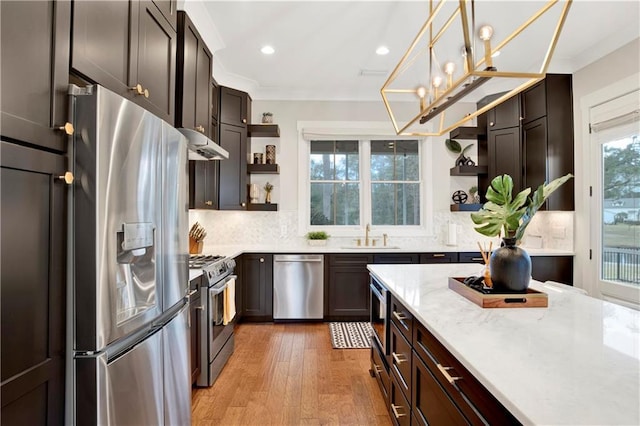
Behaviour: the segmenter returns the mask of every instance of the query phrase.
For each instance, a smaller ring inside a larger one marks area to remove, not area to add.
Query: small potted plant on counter
[[[329,235],[324,231],[314,231],[307,233],[306,238],[307,236],[308,244],[311,246],[325,246],[329,237]]]
[[[505,174],[494,178],[486,192],[487,201],[479,212],[470,214],[474,224],[478,226],[474,229],[481,234],[489,237],[502,236],[503,242],[501,247],[494,251],[489,260],[490,275],[494,288],[512,292],[525,292],[528,287],[531,274],[531,261],[527,252],[517,246],[524,235],[526,229],[533,217],[551,194],[574,175],[568,174],[556,179],[549,183],[540,185],[530,197],[531,188],[527,188],[512,197],[513,183],[511,176]]]

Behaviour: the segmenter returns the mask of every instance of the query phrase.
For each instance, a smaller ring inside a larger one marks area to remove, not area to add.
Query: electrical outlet
[[[552,226],[551,229],[551,235],[553,238],[562,239],[566,237],[566,227],[562,226]]]

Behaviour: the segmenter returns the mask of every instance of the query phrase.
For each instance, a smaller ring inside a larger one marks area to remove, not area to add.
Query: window
[[[389,141],[371,141],[371,212],[373,225],[420,225],[419,168],[418,141]]]
[[[419,144],[417,140],[389,140],[310,140],[309,145],[309,186],[308,197],[309,205],[308,226],[359,226],[365,223],[381,226],[421,226],[420,168]]]
[[[310,225],[358,225],[360,218],[360,187],[359,152],[358,141],[312,141],[310,151]]]

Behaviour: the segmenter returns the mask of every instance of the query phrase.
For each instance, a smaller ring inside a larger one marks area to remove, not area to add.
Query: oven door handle
[[[210,296],[214,296],[221,293],[227,288],[228,284],[229,281],[233,279],[237,279],[237,275],[229,275],[223,282],[212,287],[211,286],[210,292]]]
[[[374,284],[370,284],[370,288],[372,292],[373,293],[374,293],[379,300],[384,301],[384,299],[381,293],[378,289]]]

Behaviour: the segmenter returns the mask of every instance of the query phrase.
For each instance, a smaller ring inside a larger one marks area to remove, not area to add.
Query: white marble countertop
[[[370,272],[385,284],[389,289],[414,315],[515,417],[525,424],[558,425],[640,425],[640,312],[583,295],[544,287],[542,283],[532,282],[531,287],[547,292],[549,297],[549,308],[483,309],[448,288],[448,276],[467,276],[478,272],[479,266],[468,264],[442,264],[438,265],[368,265]]]

